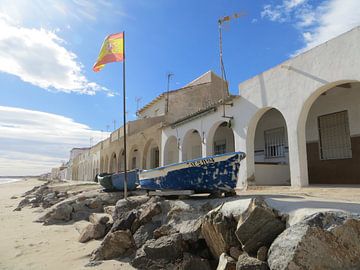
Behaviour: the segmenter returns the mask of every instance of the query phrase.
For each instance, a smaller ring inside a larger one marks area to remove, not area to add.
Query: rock
[[[103,204],[100,198],[96,198],[91,200],[90,200],[88,204],[86,205],[91,209],[102,209],[103,205]]]
[[[132,266],[138,269],[176,269],[175,263],[177,259],[181,258],[183,254],[183,246],[182,239],[180,234],[175,234],[170,236],[164,236],[156,240],[154,239],[148,240],[141,248],[137,250],[135,258],[131,262]]]
[[[61,204],[53,205],[56,206],[53,210],[54,210],[51,215],[51,218],[45,220],[45,224],[48,225],[53,224],[60,221],[67,221],[71,220],[71,216],[73,209],[69,204],[65,203]]]
[[[268,262],[271,269],[281,270],[284,269],[342,269],[360,269],[360,215],[353,215],[341,212],[325,212],[323,213],[317,213],[294,225],[288,228],[281,234],[277,238],[270,247],[268,254]]]
[[[220,206],[213,210],[208,213],[205,217],[202,224],[201,228],[201,232],[214,257],[217,258],[223,253],[229,252],[230,247],[240,245],[235,235],[235,228],[236,224],[235,220],[232,215],[228,216],[224,216],[221,211],[222,204]]]
[[[236,264],[236,270],[269,270],[269,269],[268,265],[264,262],[259,260],[256,258],[251,257],[244,253],[245,254],[240,255]]]
[[[71,219],[75,221],[86,220],[88,220],[90,215],[91,215],[91,211],[90,213],[87,209],[86,211],[81,211],[73,212],[71,215]]]
[[[125,215],[123,215],[123,218],[117,219],[114,223],[111,229],[112,232],[114,232],[118,230],[127,230],[131,229],[133,223],[136,218],[136,210],[129,212]]]
[[[153,233],[156,228],[157,228],[162,224],[159,222],[156,222],[152,223],[148,223],[144,225],[141,226],[133,235],[134,240],[137,247],[139,248],[148,240],[152,238],[153,238]]]
[[[219,262],[217,268],[217,270],[236,270],[236,261],[231,257],[227,255],[225,254],[227,253],[222,253],[219,258]]]
[[[99,223],[101,224],[105,224],[109,222],[113,218],[109,215],[104,213],[91,213],[89,217],[89,221],[94,224],[98,224]]]
[[[149,240],[144,244],[143,248],[145,253],[148,258],[152,260],[163,259],[170,261],[172,261],[182,257],[183,249],[182,239],[181,234],[174,234],[169,236],[164,236],[157,239],[153,239]]]
[[[107,215],[113,216],[113,215],[115,211],[115,206],[111,206],[111,205],[109,206],[105,206],[104,209],[104,213],[109,214]]]
[[[160,238],[160,237],[169,235],[178,232],[171,226],[167,224],[165,224],[154,230],[153,235],[155,239]]]
[[[95,239],[99,239],[105,236],[105,225],[100,223],[94,224],[90,223],[84,228],[79,237],[79,242],[84,243],[90,240]]]
[[[257,258],[258,260],[266,262],[267,258],[268,248],[266,246],[262,246],[262,248],[261,246],[257,252]]]
[[[151,203],[150,200],[145,208],[141,210],[139,218],[138,218],[141,225],[150,222],[152,218],[153,217],[161,213],[162,210],[161,209],[160,203]]]
[[[75,228],[79,233],[80,234],[85,228],[86,227],[90,224],[92,223],[89,222],[84,220],[80,220],[82,221],[79,221],[74,224]]]
[[[189,270],[212,270],[211,265],[209,261],[198,256],[188,253],[184,253],[183,255],[183,259],[181,264],[180,269]]]
[[[9,198],[11,199],[18,199],[18,196],[13,196],[11,197]]]
[[[129,230],[125,231],[120,230],[118,231],[108,233],[102,242],[99,248],[94,251],[92,255],[92,260],[107,260],[116,258],[124,254],[128,251],[134,249],[134,241],[130,231]]]
[[[239,256],[244,252],[238,247],[236,246],[232,246],[234,247],[230,247],[229,254],[231,257],[237,261]]]
[[[136,196],[132,197],[129,197],[126,201],[125,199],[121,199],[116,202],[115,208],[113,216],[114,222],[119,219],[121,219],[130,211],[145,203],[149,200],[149,197],[145,196]]]
[[[285,224],[274,210],[267,206],[264,200],[258,198],[254,198],[251,202],[246,210],[240,216],[236,231],[236,235],[242,245],[243,250],[250,254],[256,254],[258,249],[262,246],[266,246],[269,247],[273,241],[285,228]]]

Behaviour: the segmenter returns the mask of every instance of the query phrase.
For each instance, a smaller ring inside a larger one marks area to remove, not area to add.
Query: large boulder
[[[222,206],[221,204],[220,206],[209,212],[205,217],[202,224],[201,229],[202,234],[214,257],[217,258],[223,253],[228,253],[230,248],[230,247],[240,245],[235,235],[236,221],[232,215],[226,216],[220,211]]]
[[[250,203],[247,209],[240,215],[236,231],[236,235],[239,241],[241,242],[243,250],[250,254],[255,255],[260,247],[265,246],[269,247],[273,241],[286,227],[285,222],[281,218],[276,211],[268,206],[263,199],[259,198],[254,198]]]
[[[136,268],[141,269],[168,269],[169,264],[175,263],[176,260],[182,258],[184,249],[183,248],[183,243],[182,239],[181,234],[173,234],[173,235],[161,237],[155,240],[155,239],[148,240],[141,248],[137,250],[135,258],[131,261],[131,265]]]
[[[92,254],[92,260],[106,260],[113,259],[119,257],[134,248],[134,241],[130,231],[129,230],[125,231],[120,230],[118,231],[108,233],[102,242],[99,248],[96,249]]]
[[[136,210],[132,210],[134,211],[130,211],[123,215],[122,214],[122,218],[117,219],[114,223],[111,229],[112,232],[119,230],[130,230],[134,221],[136,220],[137,214]]]
[[[89,217],[89,221],[94,224],[104,224],[104,225],[110,221],[112,221],[112,217],[109,215],[105,213],[91,213]]]
[[[269,269],[268,265],[264,262],[259,260],[256,258],[251,257],[245,253],[241,254],[243,255],[240,255],[236,264],[236,270],[269,270]]]
[[[101,224],[101,223],[94,224],[90,223],[84,228],[80,234],[79,238],[79,242],[84,243],[93,239],[99,239],[104,237],[106,232],[106,228],[105,224]]]
[[[149,197],[145,196],[135,196],[133,197],[129,197],[126,199],[121,199],[116,202],[115,208],[113,212],[113,217],[114,221],[124,218],[125,215],[130,211],[134,209],[145,203],[149,200]]]
[[[154,230],[158,228],[161,224],[158,220],[157,222],[152,222],[141,226],[133,235],[134,240],[136,245],[136,247],[140,248],[146,241],[153,238],[153,234]]]
[[[344,270],[351,269],[360,269],[360,216],[348,214],[341,212],[326,212],[322,213],[317,213],[294,225],[288,228],[273,242],[268,253],[268,262],[271,269],[281,270],[304,269],[335,269],[340,269]]]

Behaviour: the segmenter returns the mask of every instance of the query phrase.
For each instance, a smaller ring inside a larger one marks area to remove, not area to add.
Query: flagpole
[[[127,176],[127,151],[126,144],[127,146],[126,139],[127,135],[126,128],[126,103],[125,78],[125,63],[126,59],[125,54],[125,31],[123,31],[123,116],[124,144],[124,177],[125,175],[124,184],[124,198],[127,199],[127,185],[128,181]]]

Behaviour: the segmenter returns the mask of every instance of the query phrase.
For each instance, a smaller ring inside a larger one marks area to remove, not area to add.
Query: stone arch
[[[360,143],[356,139],[360,134],[360,129],[354,120],[360,115],[358,107],[354,106],[354,103],[359,103],[360,83],[358,80],[340,80],[325,85],[312,92],[306,99],[302,107],[297,126],[297,132],[299,148],[299,161],[303,185],[314,184],[359,184],[360,174],[358,175],[357,165],[360,160],[360,153],[353,149]],[[327,158],[321,155],[324,150],[321,149],[320,134],[321,133],[319,121],[325,117],[329,119],[336,117],[335,114],[349,117],[345,123],[351,128],[349,131],[349,138],[351,157],[337,157]]]
[[[178,141],[176,137],[174,136],[172,136],[167,139],[167,140],[164,147],[164,165],[166,165],[179,162],[179,154]]]
[[[115,152],[114,151],[111,155],[110,164],[109,164],[110,166],[109,171],[110,173],[114,173],[118,171],[117,162],[117,156]]]
[[[234,133],[231,127],[231,122],[225,121],[218,121],[209,130],[206,142],[206,154],[208,155],[221,154],[235,151],[235,142]]]
[[[149,139],[146,143],[144,147],[143,154],[143,168],[146,169],[150,169],[154,168],[159,167],[160,163],[160,154],[159,147],[155,141],[154,139]]]
[[[182,146],[181,151],[182,149],[182,161],[184,161],[202,157],[202,141],[201,136],[198,130],[194,129],[192,129],[188,131],[187,132],[183,138]]]

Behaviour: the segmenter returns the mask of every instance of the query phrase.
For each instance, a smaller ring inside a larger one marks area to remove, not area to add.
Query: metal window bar
[[[318,117],[319,142],[319,146],[320,158],[321,160],[340,159],[352,158],[351,140],[350,133],[348,117],[348,111],[342,111],[334,113],[321,116]]]
[[[283,127],[279,128],[273,129],[270,130],[266,130],[264,133],[265,141],[265,158],[270,158],[281,157],[285,156],[285,132]]]

